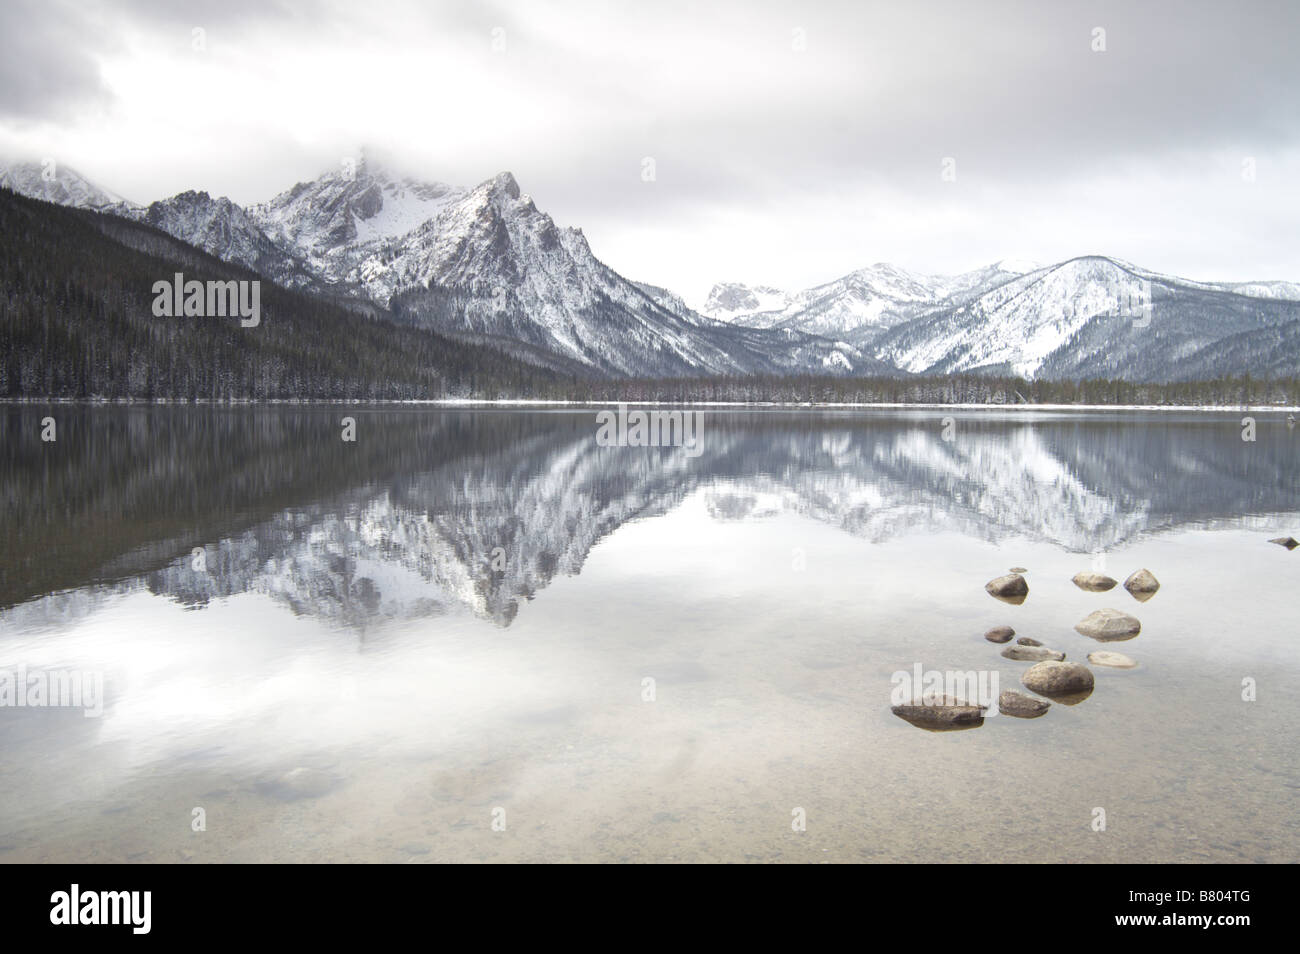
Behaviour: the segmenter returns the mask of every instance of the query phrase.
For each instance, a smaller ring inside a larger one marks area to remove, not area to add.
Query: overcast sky
[[[597,2],[435,3],[146,0],[137,3],[6,0],[0,8],[0,155],[56,159],[108,188],[143,202],[194,187],[250,204],[332,168],[363,144],[418,177],[470,186],[507,168],[558,224],[582,226],[597,256],[630,277],[670,286],[694,300],[722,279],[803,288],[880,260],[931,273],[961,271],[1010,256],[1048,262],[1088,253],[1107,253],[1158,270],[1204,279],[1300,279],[1300,4],[1284,2],[798,2]]]

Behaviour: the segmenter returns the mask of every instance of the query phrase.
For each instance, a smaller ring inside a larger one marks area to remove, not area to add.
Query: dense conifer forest
[[[1006,405],[1048,404],[1178,406],[1300,405],[1300,379],[1254,380],[1248,377],[1162,384],[1136,383],[1119,380],[1051,381],[968,374],[957,375],[861,378],[801,376],[584,382],[568,385],[568,393],[580,399],[677,402],[692,401],[725,401],[803,403],[995,404]]]

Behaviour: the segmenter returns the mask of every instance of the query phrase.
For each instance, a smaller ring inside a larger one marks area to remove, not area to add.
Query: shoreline
[[[1025,412],[1100,411],[1205,412],[1300,413],[1300,405],[1250,405],[1238,404],[1216,405],[1045,404],[884,402],[809,402],[598,400],[512,398],[506,399],[456,398],[424,399],[310,399],[288,398],[211,400],[150,399],[130,398],[102,399],[63,398],[0,398],[0,406],[158,406],[162,407],[336,406],[489,407],[611,407],[615,406],[810,409],[883,409],[887,410],[936,409]]]

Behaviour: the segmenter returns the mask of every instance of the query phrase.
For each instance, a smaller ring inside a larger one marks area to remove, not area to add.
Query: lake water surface
[[[78,673],[103,680],[102,713],[39,705],[0,706],[0,861],[612,861],[1293,862],[1299,859],[1300,555],[1267,540],[1300,533],[1300,431],[1261,411],[1253,441],[1243,440],[1242,413],[704,409],[698,456],[680,447],[600,447],[594,409],[0,407],[0,672]],[[1030,664],[1005,659],[982,633],[1007,624],[1078,661],[1103,648],[1136,658],[1136,670],[1096,668],[1093,695],[1029,721],[999,715],[968,731],[926,732],[891,714],[892,674],[913,669],[992,672],[1010,689]],[[1144,566],[1162,583],[1154,599],[1080,591],[1070,577],[1095,568],[1121,580]],[[1103,606],[1137,615],[1143,630],[1134,640],[1102,645],[1072,627]],[[1027,568],[1030,596],[1018,607],[990,598],[983,584],[1014,566]],[[341,440],[341,417],[356,418],[356,441]],[[40,440],[44,417],[56,418],[57,440]]]

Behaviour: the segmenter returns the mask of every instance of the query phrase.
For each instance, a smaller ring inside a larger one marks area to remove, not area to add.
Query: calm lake
[[[1254,440],[1243,440],[1242,413],[703,409],[697,448],[600,445],[595,409],[0,406],[0,666],[12,690],[0,712],[0,861],[299,861],[1292,862],[1300,860],[1300,554],[1267,541],[1300,534],[1300,432],[1281,415],[1257,412]],[[967,731],[926,732],[890,712],[895,672],[986,671],[1012,690],[1031,663],[1008,659],[982,634],[1005,624],[1080,663],[1097,650],[1121,651],[1139,663],[1129,671],[1095,666],[1092,695],[1031,720],[998,715]],[[1162,584],[1152,599],[1079,590],[1070,578],[1091,569],[1121,580],[1145,566]],[[1141,619],[1138,637],[1105,645],[1073,630],[1083,616],[1109,606]],[[15,696],[34,677],[83,679],[81,707]],[[983,584],[1021,566],[1030,592],[1021,606],[992,599]],[[342,417],[355,419],[355,441],[343,441]]]

